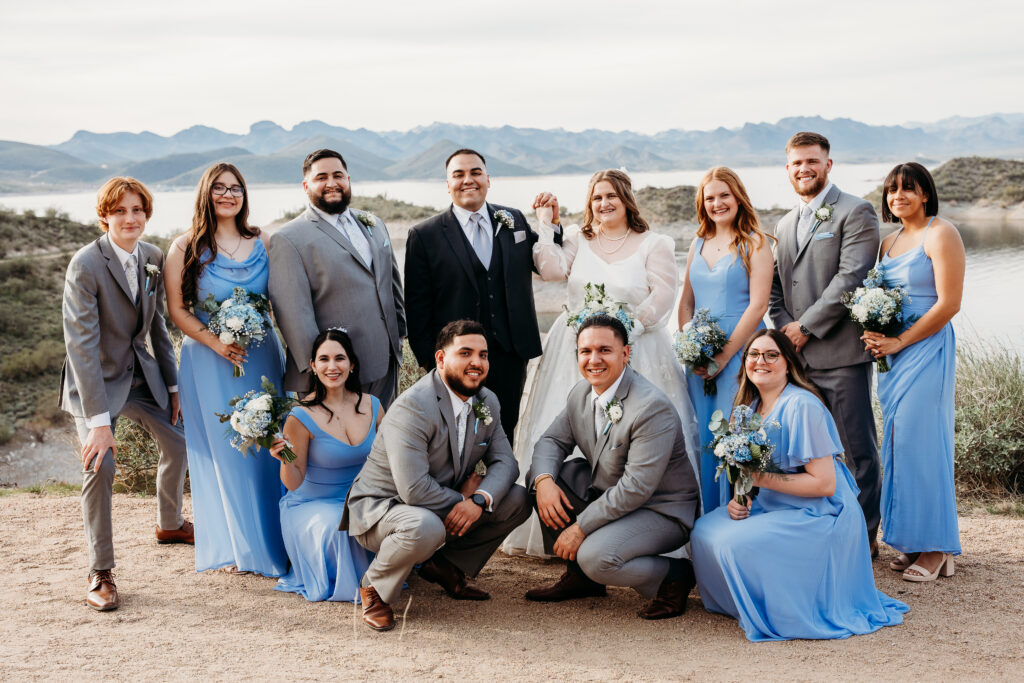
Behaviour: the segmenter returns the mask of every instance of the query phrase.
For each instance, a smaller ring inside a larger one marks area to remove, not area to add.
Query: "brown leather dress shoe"
[[[529,590],[525,595],[526,599],[539,602],[557,602],[572,599],[591,597],[603,597],[607,594],[605,586],[593,581],[587,577],[576,562],[569,562],[566,571],[558,581],[547,587]]]
[[[170,530],[166,530],[156,527],[156,538],[158,543],[163,544],[181,543],[182,544],[194,544],[194,528],[191,522],[185,520],[180,529]]]
[[[370,587],[360,587],[360,593],[363,610],[363,621],[371,628],[378,631],[388,631],[393,629],[395,625],[395,620],[392,608],[382,600],[374,588]]]
[[[638,616],[647,620],[655,620],[671,618],[682,615],[685,611],[688,597],[696,583],[692,565],[688,560],[682,560],[679,569],[674,568],[662,583],[655,598],[646,606],[637,612]]]
[[[420,566],[418,573],[421,578],[440,585],[449,597],[460,600],[471,600],[480,601],[490,599],[490,595],[484,591],[468,585],[464,572],[443,558],[432,558]]]
[[[90,586],[86,599],[87,605],[98,611],[111,611],[119,608],[119,599],[111,570],[100,570],[91,572],[89,576]]]

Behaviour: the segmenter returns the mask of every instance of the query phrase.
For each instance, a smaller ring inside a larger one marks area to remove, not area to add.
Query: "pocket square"
[[[814,240],[821,240],[830,238],[834,237],[834,233],[830,232],[825,233],[819,233],[814,235]]]
[[[619,448],[624,444],[620,443],[611,447],[609,450],[615,450]]]
[[[517,244],[526,240],[527,234],[525,230],[520,230],[518,231],[513,231],[514,243]]]
[[[488,445],[489,442],[487,441],[483,441],[485,442],[478,443],[477,446],[483,447]]]

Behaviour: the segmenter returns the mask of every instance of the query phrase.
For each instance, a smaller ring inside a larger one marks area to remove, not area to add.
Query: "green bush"
[[[407,341],[403,342],[403,356],[400,369],[399,382],[399,395],[410,387],[426,374],[424,370],[419,366],[411,349]]]
[[[959,488],[972,492],[997,492],[1024,493],[1024,357],[1012,349],[993,345],[969,344],[960,343],[958,350],[958,358],[956,388],[955,445],[956,473]]]
[[[15,352],[7,356],[0,364],[0,379],[11,381],[18,381],[30,379],[59,370],[65,355],[64,343],[54,339],[45,339],[34,347]]]
[[[117,444],[115,484],[115,490],[120,492],[143,493],[155,496],[156,472],[160,454],[156,443],[145,429],[128,419],[119,419],[115,431],[115,437]]]

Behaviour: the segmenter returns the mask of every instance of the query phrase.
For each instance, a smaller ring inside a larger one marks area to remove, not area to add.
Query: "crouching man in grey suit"
[[[181,516],[183,486],[187,465],[177,386],[175,356],[164,322],[163,254],[159,248],[139,240],[152,211],[152,197],[144,185],[133,178],[114,177],[98,193],[97,211],[105,235],[78,250],[68,265],[62,304],[64,333],[67,355],[61,374],[60,406],[74,417],[80,439],[84,474],[81,501],[90,559],[88,606],[100,611],[117,609],[119,601],[111,570],[114,566],[111,508],[117,446],[113,435],[119,415],[140,424],[155,438],[160,450],[156,481],[158,512],[156,538],[159,543],[193,543],[193,526]]]
[[[627,366],[630,351],[626,330],[619,320],[605,315],[594,315],[583,322],[577,336],[578,365],[585,379],[572,388],[565,408],[537,443],[528,480],[534,483],[536,508],[542,524],[546,550],[568,561],[567,572],[553,585],[527,592],[526,599],[545,602],[605,595],[605,584],[632,587],[651,602],[637,613],[643,619],[661,619],[682,615],[695,580],[691,561],[658,556],[684,545],[693,526],[698,503],[698,486],[685,449],[684,438],[674,406],[659,389]],[[577,446],[585,457],[567,460]]]
[[[440,331],[435,350],[436,368],[398,398],[383,419],[369,457],[350,489],[340,527],[376,556],[360,582],[364,621],[375,631],[394,628],[393,604],[413,566],[420,563],[419,576],[440,585],[452,599],[487,600],[490,595],[467,584],[466,577],[475,577],[507,535],[530,516],[525,488],[514,484],[518,476],[518,464],[501,425],[499,404],[493,393],[483,387],[488,371],[486,330],[476,321],[460,320],[449,323]],[[488,467],[484,477],[473,473],[480,460]]]

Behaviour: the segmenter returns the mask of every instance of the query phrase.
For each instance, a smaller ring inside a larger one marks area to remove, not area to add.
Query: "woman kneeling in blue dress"
[[[297,458],[286,464],[281,454],[286,444],[279,439],[271,449],[272,455],[281,461],[280,478],[288,491],[280,502],[281,528],[292,569],[277,583],[276,590],[301,594],[309,601],[358,601],[360,580],[373,556],[339,528],[348,490],[367,458],[383,413],[377,397],[361,392],[357,360],[349,335],[342,329],[332,328],[320,333],[313,343],[311,391],[288,416],[283,432]]]
[[[900,624],[909,607],[875,589],[864,518],[857,500],[858,488],[841,458],[842,448],[834,422],[813,384],[806,379],[792,343],[778,330],[766,329],[757,331],[747,344],[735,404],[746,404],[777,425],[765,428],[774,447],[773,461],[783,474],[755,474],[755,485],[761,489],[753,502],[743,506],[734,500],[697,520],[691,539],[693,558],[700,595],[706,610],[736,617],[749,640],[830,639],[870,633],[884,626]]]

